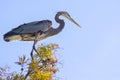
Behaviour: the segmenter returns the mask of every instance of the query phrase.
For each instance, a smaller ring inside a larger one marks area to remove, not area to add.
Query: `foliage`
[[[8,70],[8,67],[4,68],[0,68],[0,80],[55,80],[55,77],[54,76],[57,71],[58,71],[57,64],[57,59],[55,54],[56,50],[58,47],[58,45],[56,44],[50,44],[46,45],[42,45],[37,49],[38,53],[35,53],[33,56],[33,60],[28,58],[27,59],[25,55],[21,57],[19,57],[19,61],[17,62],[16,63],[16,64],[21,66],[21,71],[18,73],[13,72],[9,74],[6,70]]]

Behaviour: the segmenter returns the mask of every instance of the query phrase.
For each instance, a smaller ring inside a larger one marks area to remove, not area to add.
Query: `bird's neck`
[[[61,15],[57,14],[56,13],[55,19],[58,24],[59,22],[59,24],[58,28],[52,29],[50,32],[51,36],[55,35],[62,31],[65,25],[64,21],[58,17]]]

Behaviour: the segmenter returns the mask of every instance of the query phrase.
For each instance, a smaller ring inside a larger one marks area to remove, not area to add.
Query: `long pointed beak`
[[[81,28],[81,27],[75,20],[68,16],[64,16],[79,27]]]
[[[81,28],[81,27],[76,21],[71,18],[68,19],[79,27]]]

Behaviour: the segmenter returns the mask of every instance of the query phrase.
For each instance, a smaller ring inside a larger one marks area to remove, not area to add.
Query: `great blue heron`
[[[59,19],[59,16],[63,16],[65,17],[74,23],[79,27],[80,27],[80,25],[72,19],[68,13],[64,11],[61,11],[57,13],[55,17],[56,22],[60,24],[58,28],[53,28],[52,26],[52,22],[49,20],[36,21],[28,23],[25,23],[21,25],[16,28],[12,29],[12,30],[5,34],[4,35],[4,40],[8,42],[14,40],[29,41],[34,41],[33,48],[36,52],[35,45],[38,41],[43,39],[57,34],[62,31],[63,27],[64,29],[65,22],[61,19]]]

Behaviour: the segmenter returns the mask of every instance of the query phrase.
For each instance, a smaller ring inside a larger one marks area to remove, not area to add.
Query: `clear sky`
[[[13,63],[18,60],[18,56],[26,55],[29,56],[33,42],[25,42],[19,41],[5,42],[3,39],[3,34],[20,25],[21,24],[33,21],[37,21],[45,19],[49,19],[53,21],[53,26],[56,27],[58,26],[54,19],[55,14],[59,11],[66,11],[70,13],[71,17],[77,21],[82,27],[83,28],[78,28],[77,26],[65,19],[66,24],[64,29],[61,33],[57,35],[39,42],[37,45],[38,46],[42,43],[46,44],[51,43],[57,43],[62,48],[57,51],[60,56],[60,61],[61,59],[62,64],[58,73],[58,78],[59,76],[61,80],[120,80],[120,0],[10,0],[0,0],[0,43],[1,47],[0,49],[1,53],[0,60],[0,66],[9,65],[11,68],[11,70],[18,70],[17,65]]]

